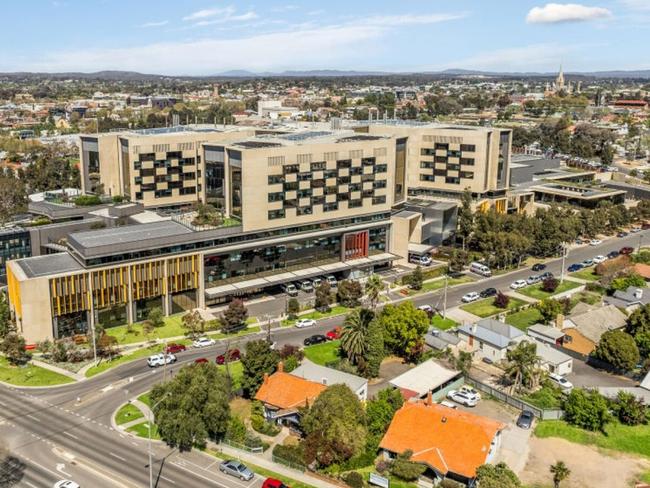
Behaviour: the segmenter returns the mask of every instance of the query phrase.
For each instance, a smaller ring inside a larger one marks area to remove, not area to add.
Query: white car
[[[588,243],[592,246],[596,246],[601,244],[602,242],[602,240],[598,239],[593,239]]]
[[[477,292],[470,292],[466,294],[461,298],[461,301],[465,303],[469,303],[477,300],[480,298],[480,294]]]
[[[460,391],[454,390],[448,391],[447,397],[455,402],[468,407],[473,407],[477,405],[478,401],[476,397]]]
[[[524,280],[515,280],[510,286],[511,289],[519,289],[524,287],[527,286],[527,282]]]
[[[424,311],[425,313],[430,314],[434,311],[432,306],[430,305],[424,304],[426,305],[417,306],[418,310]]]
[[[599,264],[607,260],[607,258],[606,257],[602,255],[597,255],[599,256],[595,256],[592,260],[594,264]]]
[[[296,321],[295,326],[297,328],[304,328],[314,326],[316,325],[316,321],[313,319],[300,319]]]
[[[158,355],[153,355],[148,358],[147,361],[148,366],[152,368],[163,366],[166,364],[170,364],[176,362],[176,357],[172,354],[156,354]]]
[[[640,227],[634,227],[630,229],[630,232],[633,233],[637,233],[642,231],[642,228]]]
[[[73,481],[67,480],[60,480],[54,484],[54,488],[80,488],[80,485]]]
[[[457,409],[458,408],[457,404],[450,402],[446,400],[444,400],[439,403],[442,407],[443,406],[453,409]]]
[[[475,397],[477,400],[481,400],[481,396],[479,392],[471,386],[469,385],[464,385],[460,387],[459,391]]]
[[[548,378],[552,381],[558,385],[563,389],[569,391],[573,389],[573,387],[572,383],[567,380],[567,379],[560,375],[555,373],[549,373]]]
[[[192,344],[194,348],[199,348],[211,346],[216,344],[216,341],[207,337],[201,337],[196,340]]]

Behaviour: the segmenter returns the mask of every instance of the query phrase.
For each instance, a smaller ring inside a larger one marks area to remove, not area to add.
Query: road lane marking
[[[74,439],[78,440],[79,438],[73,434],[69,432],[65,431],[63,433],[68,436]]]
[[[160,478],[164,480],[173,484],[176,484],[175,481],[172,480],[164,476],[160,475],[159,476]]]
[[[26,417],[30,418],[35,421],[40,422],[41,422],[41,420],[37,418],[30,414],[26,414]]]
[[[126,462],[126,459],[111,452],[109,452],[109,456],[110,455],[124,462]]]
[[[30,487],[35,488],[39,488],[28,481],[24,480],[24,483]]]
[[[184,467],[176,462],[172,462],[171,464],[173,464],[179,468],[195,476],[197,476],[217,486],[222,486],[220,483],[209,478]],[[223,481],[220,482],[223,483]]]

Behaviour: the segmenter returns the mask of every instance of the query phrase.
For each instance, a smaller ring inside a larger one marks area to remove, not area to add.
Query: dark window
[[[325,203],[325,197],[323,196],[320,196],[316,197],[312,197],[311,202],[312,205],[321,205]]]
[[[435,154],[435,149],[427,148],[422,148],[421,151],[421,155],[428,156],[436,155]]]
[[[420,180],[423,181],[435,181],[435,179],[433,175],[420,174]]]
[[[313,212],[312,208],[310,207],[302,207],[297,209],[297,215],[311,215]]]
[[[327,195],[333,194],[337,194],[337,190],[338,191],[336,186],[330,186],[325,188],[325,192],[323,192]]]
[[[456,177],[446,177],[445,180],[446,183],[453,184],[459,184],[460,182],[460,178]]]
[[[376,189],[386,188],[387,184],[386,180],[378,180],[373,183],[373,188]]]
[[[326,163],[324,162],[312,162],[310,166],[311,171],[315,171],[324,170],[326,169]]]
[[[460,146],[460,150],[464,152],[475,152],[476,150],[476,146],[472,144],[461,144]]]
[[[457,171],[460,170],[460,165],[456,164],[447,164],[447,170],[453,171]]]
[[[348,208],[355,208],[362,207],[363,203],[364,202],[360,199],[358,200],[350,200],[348,203]]]
[[[448,151],[448,157],[452,157],[459,158],[461,157],[461,151],[455,150],[452,150]]]
[[[361,167],[354,167],[352,168],[351,168],[349,173],[351,176],[354,175],[361,175],[363,172],[363,168]]]
[[[323,211],[326,212],[334,211],[338,210],[338,203],[336,202],[332,202],[334,203],[327,203],[323,205]]]
[[[383,173],[387,172],[387,165],[385,164],[376,164],[374,168],[374,173]]]
[[[475,159],[473,158],[461,158],[460,160],[460,164],[464,165],[468,165],[473,166],[475,163]]]
[[[460,173],[460,177],[466,179],[472,179],[474,178],[474,174],[473,172],[465,171],[461,171]]]
[[[297,197],[300,198],[305,198],[310,197],[312,193],[311,190],[312,189],[303,189],[297,191]]]
[[[284,182],[284,176],[282,175],[269,175],[268,178],[268,185],[282,183]]]
[[[446,176],[447,174],[447,173],[446,169],[438,169],[434,170],[434,175],[439,176]]]
[[[431,162],[421,161],[420,164],[420,168],[425,169],[432,169],[436,166],[433,165],[435,164]]]
[[[321,188],[325,186],[325,180],[321,179],[316,179],[318,180],[312,180],[311,184],[311,188]]]
[[[298,173],[299,171],[299,165],[295,164],[296,165],[287,165],[283,166],[283,173],[285,174]]]
[[[276,192],[274,193],[269,193],[268,196],[268,202],[272,202],[283,201],[284,197],[284,193],[282,192]]]
[[[298,181],[307,181],[311,180],[312,176],[311,173],[299,173],[298,176]]]
[[[298,182],[288,182],[283,184],[284,191],[287,191],[298,190],[299,186]]]
[[[434,160],[435,160],[436,163],[443,163],[443,164],[447,162],[447,157],[441,156],[436,156]]]
[[[278,209],[280,210],[276,210],[268,211],[268,219],[270,220],[284,218],[285,216],[285,210],[283,209]]]
[[[337,180],[337,184],[341,185],[344,184],[349,184],[351,180],[349,176],[345,176],[343,177],[339,177]]]
[[[361,164],[365,166],[370,165],[374,165],[375,163],[375,158],[373,157],[369,157],[367,158],[362,158],[361,162],[363,163]]]
[[[381,204],[385,204],[386,202],[386,196],[377,196],[379,197],[374,197],[372,200],[372,204],[374,205]]]
[[[350,168],[351,166],[351,160],[337,160],[337,169],[346,168]]]
[[[435,143],[435,147],[434,145],[435,150],[445,150],[445,151],[449,149],[449,144],[447,143]]]

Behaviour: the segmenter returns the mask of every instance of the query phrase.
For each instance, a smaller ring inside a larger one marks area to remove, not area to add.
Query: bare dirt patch
[[[560,460],[564,461],[571,471],[570,477],[562,483],[562,488],[625,488],[633,486],[634,481],[638,480],[641,473],[650,469],[650,460],[611,451],[604,452],[593,447],[572,443],[563,439],[553,438],[540,439],[532,436],[530,440],[530,452],[527,464],[520,477],[524,484],[531,485],[552,486],[552,476],[549,471],[550,466]]]

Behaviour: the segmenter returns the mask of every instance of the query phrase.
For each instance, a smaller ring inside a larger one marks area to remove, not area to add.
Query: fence
[[[284,458],[276,456],[275,454],[272,454],[272,461],[283,465],[288,467],[299,471],[304,472],[306,468],[304,465],[284,459]]]
[[[219,443],[224,444],[236,449],[256,454],[260,454],[264,452],[264,447],[260,446],[261,447],[250,447],[240,443],[230,440],[226,439],[222,439]]]
[[[478,390],[488,394],[498,400],[514,407],[520,410],[529,410],[537,417],[543,420],[556,420],[561,419],[564,413],[563,410],[557,409],[543,409],[530,404],[518,398],[512,396],[504,392],[470,377],[466,377],[466,382],[473,386]]]

